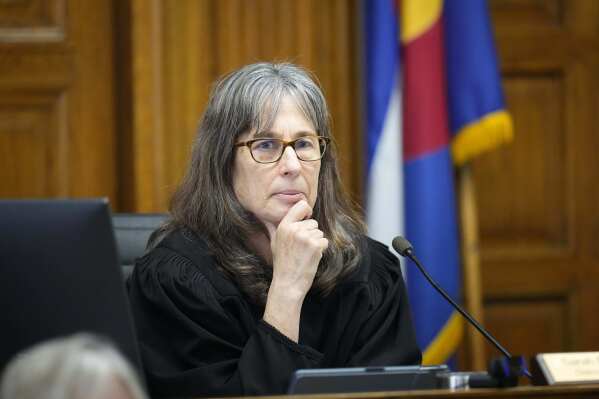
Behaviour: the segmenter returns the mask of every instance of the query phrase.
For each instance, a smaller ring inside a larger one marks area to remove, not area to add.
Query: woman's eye
[[[314,144],[312,140],[308,138],[301,138],[303,139],[298,139],[295,144],[295,148],[298,149],[309,149],[314,147]]]
[[[258,140],[260,141],[256,141],[253,145],[253,148],[259,150],[271,150],[277,147],[275,140]]]

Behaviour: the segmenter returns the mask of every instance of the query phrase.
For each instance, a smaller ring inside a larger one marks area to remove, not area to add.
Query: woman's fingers
[[[285,225],[304,220],[310,218],[312,213],[312,209],[309,205],[305,200],[301,200],[293,205],[286,214],[281,221],[279,225]]]
[[[293,223],[299,229],[311,230],[318,229],[318,223],[316,220],[312,219],[308,219]]]
[[[324,238],[320,238],[318,242],[322,250],[323,251],[327,249],[329,244],[329,243],[328,239]]]

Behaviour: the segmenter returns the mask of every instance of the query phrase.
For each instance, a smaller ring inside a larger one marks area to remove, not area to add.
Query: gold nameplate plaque
[[[538,385],[571,384],[578,383],[592,383],[599,382],[599,352],[570,352],[566,353],[549,353],[536,355],[532,360],[532,364],[533,384]]]

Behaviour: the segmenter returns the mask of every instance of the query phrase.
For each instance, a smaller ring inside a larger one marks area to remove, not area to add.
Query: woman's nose
[[[284,151],[282,156],[279,162],[283,173],[287,174],[290,173],[297,173],[301,168],[301,163],[295,151],[292,146],[287,146]]]

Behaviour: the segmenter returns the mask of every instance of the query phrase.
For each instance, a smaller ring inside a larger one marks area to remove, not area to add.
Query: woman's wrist
[[[263,317],[264,321],[274,327],[294,342],[298,342],[299,336],[299,327],[301,311],[302,306],[305,295],[299,291],[292,289],[285,289],[279,286],[271,285],[268,295]]]
[[[299,288],[297,283],[285,283],[282,279],[278,279],[275,275],[271,282],[268,293],[268,297],[278,301],[284,302],[286,306],[297,306],[301,308],[301,305],[306,295],[307,291],[301,288]]]

